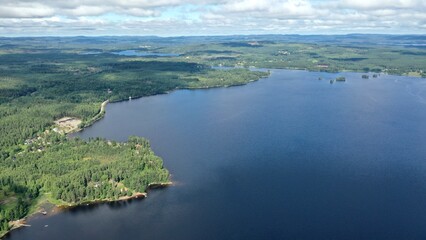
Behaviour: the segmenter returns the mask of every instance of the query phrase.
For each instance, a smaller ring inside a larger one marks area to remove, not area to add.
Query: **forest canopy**
[[[53,121],[66,117],[81,120],[80,128],[84,128],[102,117],[104,113],[100,111],[101,103],[107,100],[111,102],[164,93],[177,89],[188,88],[202,88],[237,85],[244,84],[267,75],[267,72],[256,72],[246,69],[216,70],[205,64],[174,59],[148,57],[144,58],[106,54],[95,55],[78,53],[81,46],[64,46],[60,49],[51,49],[47,47],[22,45],[9,49],[0,50],[0,229],[0,237],[11,228],[10,221],[22,218],[37,209],[38,199],[44,199],[55,204],[73,205],[98,200],[114,200],[144,192],[152,184],[170,182],[169,173],[163,166],[162,160],[153,153],[147,140],[137,137],[132,137],[125,143],[119,143],[102,139],[83,140],[79,139],[70,139],[60,131]],[[2,39],[0,43],[8,40]]]
[[[45,199],[55,204],[74,204],[103,199],[111,200],[145,191],[150,184],[169,181],[169,175],[160,158],[154,155],[147,140],[132,136],[126,144],[102,139],[83,140],[79,139],[68,139],[55,125],[54,121],[65,117],[78,119],[79,125],[75,130],[88,126],[103,116],[104,112],[100,111],[101,103],[107,100],[112,102],[164,93],[178,89],[189,89],[241,85],[268,76],[269,70],[250,71],[249,67],[297,69],[328,72],[351,71],[396,74],[420,77],[426,77],[426,51],[423,38],[413,36],[409,38],[383,35],[311,36],[285,35],[260,35],[256,36],[229,36],[161,38],[155,37],[82,37],[0,38],[0,237],[11,227],[9,222],[26,216],[37,207],[38,200]],[[119,54],[126,50],[142,54]]]

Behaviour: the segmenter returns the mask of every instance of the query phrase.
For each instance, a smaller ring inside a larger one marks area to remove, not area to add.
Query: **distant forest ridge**
[[[341,44],[346,45],[355,44],[378,45],[419,47],[426,48],[426,34],[411,35],[376,34],[355,34],[335,35],[317,35],[281,34],[246,35],[203,36],[188,36],[170,37],[148,36],[80,36],[62,37],[58,36],[24,37],[0,37],[0,41],[4,42],[8,40],[14,41],[13,45],[4,44],[0,47],[7,47],[18,46],[27,41],[39,40],[45,43],[51,42],[58,43],[58,41],[64,43],[74,43],[79,44],[83,43],[98,44],[103,44],[117,42],[121,43],[138,41],[173,44],[183,44],[201,42],[207,43],[211,42],[258,41],[268,41],[288,43],[294,42],[303,43],[308,43]],[[14,40],[20,40],[16,43]]]

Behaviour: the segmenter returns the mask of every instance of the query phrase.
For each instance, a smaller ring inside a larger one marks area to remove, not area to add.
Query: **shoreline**
[[[78,128],[68,133],[69,134],[75,133],[81,131],[97,122],[98,120],[102,119],[106,112],[105,107],[106,109],[106,105],[111,101],[108,99],[101,103],[101,106],[99,112],[89,120],[87,122],[83,122]]]
[[[93,205],[105,203],[110,203],[124,201],[141,198],[147,198],[149,190],[154,189],[166,187],[173,185],[173,182],[169,182],[161,183],[152,183],[147,186],[147,191],[142,193],[138,192],[130,196],[124,196],[117,199],[98,199],[80,203],[64,204],[60,205],[54,204],[51,204],[58,209],[68,209],[75,208],[87,205]],[[160,93],[158,93],[146,96],[136,96],[132,97],[132,100],[159,95],[163,95],[171,93],[178,90],[205,90],[217,88],[224,88],[242,86],[267,78],[270,76],[274,69],[281,70],[294,70],[299,71],[318,72],[322,72],[317,70],[301,69],[277,68],[268,69],[268,76],[263,76],[257,79],[253,79],[246,82],[229,85],[218,85],[199,87],[192,87],[176,88],[172,90]],[[115,101],[111,101],[108,99],[101,103],[100,109],[98,113],[93,117],[83,126],[78,128],[73,131],[65,134],[68,136],[73,133],[79,132],[92,125],[103,118],[106,112],[106,107],[108,103],[114,103],[130,101],[126,99],[123,99]],[[37,211],[30,213],[26,216],[24,218],[13,221],[10,222],[11,228],[6,232],[0,235],[0,240],[2,239],[14,230],[23,227],[31,227],[26,222],[36,215],[41,213],[38,208]],[[363,73],[361,72],[348,70],[350,72]],[[387,73],[382,72],[381,74],[385,74],[392,75]],[[341,70],[341,72],[346,72],[347,70]],[[405,76],[403,75],[394,75],[397,76]],[[51,212],[48,216],[52,216]]]
[[[247,82],[239,83],[228,85],[215,85],[211,86],[193,87],[186,87],[180,88],[178,87],[174,89],[167,91],[159,93],[157,93],[145,96],[132,96],[132,100],[140,99],[140,98],[147,97],[151,97],[153,96],[169,94],[175,91],[180,90],[204,90],[220,88],[225,88],[243,86],[251,83],[256,82],[262,79],[268,78],[271,74],[272,71],[269,68],[267,72],[269,74],[268,75],[260,77],[261,78],[248,80]],[[118,100],[114,101],[108,99],[101,103],[101,107],[99,113],[96,115],[86,123],[83,122],[84,126],[82,126],[66,134],[71,134],[76,133],[82,131],[86,128],[89,127],[98,121],[102,119],[106,112],[105,108],[108,103],[118,103],[122,102],[131,101],[131,100],[125,99]]]
[[[136,199],[140,197],[146,198],[150,189],[154,189],[167,187],[173,185],[173,182],[169,181],[164,183],[150,183],[147,188],[147,191],[143,193],[135,193],[134,195],[121,197],[118,199],[101,199],[75,204],[67,204],[61,205],[51,204],[60,209],[69,209],[74,208],[85,205],[91,205],[131,200],[132,199]],[[131,98],[133,99],[138,99],[144,97],[167,94],[177,90],[206,90],[212,88],[225,88],[237,86],[243,86],[248,84],[254,82],[264,79],[270,76],[271,72],[269,71],[267,76],[263,76],[257,79],[251,79],[246,82],[229,85],[218,85],[202,87],[195,87],[177,88],[173,90],[161,93],[154,94],[147,96],[137,96]],[[124,99],[112,102],[108,99],[101,103],[101,107],[99,113],[97,114],[91,119],[88,122],[74,130],[65,134],[69,137],[70,134],[82,131],[86,128],[92,125],[98,121],[98,120],[102,119],[106,112],[105,109],[107,104],[111,102],[111,103],[127,101],[129,100]],[[0,240],[14,230],[22,227],[31,226],[26,224],[29,219],[40,212],[37,210],[36,212],[30,213],[26,216],[24,218],[9,222],[12,226],[9,230],[0,236]]]
[[[102,119],[106,111],[105,112],[106,105],[111,101],[108,99],[101,103],[100,111],[88,121],[80,123],[80,125],[75,128],[70,130],[70,131],[64,133],[67,135],[79,132],[92,125],[99,120]],[[54,124],[53,126],[55,126]]]
[[[137,192],[130,196],[123,196],[116,199],[97,199],[85,202],[78,203],[74,203],[59,205],[53,204],[47,201],[48,203],[52,204],[54,209],[47,214],[43,214],[49,217],[50,217],[58,213],[62,210],[67,210],[84,206],[95,205],[106,203],[110,203],[127,201],[135,199],[142,199],[148,197],[148,193],[150,190],[164,188],[173,185],[173,181],[168,182],[154,183],[150,183],[147,188],[147,192]],[[29,213],[29,215],[21,219],[9,222],[11,224],[11,228],[6,232],[4,234],[0,235],[0,239],[2,239],[15,230],[24,227],[30,227],[32,226],[26,223],[37,215],[41,214],[43,213],[38,208],[35,212]],[[54,211],[58,209],[60,211]]]
[[[173,185],[173,181],[168,181],[170,182],[158,183],[152,183],[148,185],[147,190],[146,192],[135,192],[133,195],[129,196],[124,196],[120,197],[117,199],[97,199],[79,203],[75,203],[60,205],[55,206],[59,208],[62,209],[68,209],[82,206],[86,205],[93,205],[105,203],[109,203],[116,202],[125,201],[133,199],[144,198],[148,197],[148,194],[149,190],[160,188],[164,188]]]

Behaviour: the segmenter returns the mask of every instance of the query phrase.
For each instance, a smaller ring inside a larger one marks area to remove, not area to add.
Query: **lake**
[[[164,159],[164,164],[170,171],[175,185],[164,189],[150,191],[146,199],[81,207],[49,217],[41,215],[28,223],[33,226],[13,231],[6,240],[37,239],[80,239],[168,239],[250,239],[426,239],[426,79],[384,75],[377,78],[361,79],[362,73],[342,73],[338,74],[283,70],[273,70],[270,77],[244,86],[199,90],[179,90],[166,95],[160,95],[108,105],[103,119],[77,135],[83,138],[99,136],[124,142],[130,134],[149,138],[155,152]],[[345,75],[346,82],[329,83],[329,79]]]
[[[113,54],[123,56],[130,56],[149,57],[176,57],[181,55],[179,54],[171,53],[167,53],[149,52],[144,52],[133,50],[123,50],[125,51],[113,52],[111,53]]]

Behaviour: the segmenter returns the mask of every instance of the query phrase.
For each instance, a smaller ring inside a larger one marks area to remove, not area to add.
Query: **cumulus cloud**
[[[263,33],[331,33],[367,32],[390,33],[426,33],[426,1],[422,0],[264,0],[119,0],[68,0],[64,1],[52,0],[0,0],[0,35],[21,35],[25,33],[31,35],[39,35],[48,34],[53,35],[76,34],[101,35],[107,34],[174,35],[238,34]]]
[[[150,16],[154,15],[155,9],[163,7],[171,7],[178,6],[182,4],[191,3],[191,1],[175,0],[158,0],[154,1],[150,0],[67,0],[63,1],[53,0],[46,0],[42,1],[36,0],[0,0],[0,18],[13,18],[34,17],[32,18],[44,17],[53,15],[76,16],[97,16],[108,13],[116,13],[127,14],[137,16]]]
[[[54,15],[55,11],[54,9],[41,3],[34,2],[26,3],[16,3],[12,4],[7,2],[5,3],[0,3],[0,17],[3,18],[22,18],[39,17],[37,18],[45,17],[49,17]]]
[[[417,8],[425,8],[426,4],[424,0],[370,0],[366,1],[352,0],[344,0],[340,5],[341,7],[362,10],[367,10],[390,9],[407,9],[412,8],[410,9]]]
[[[240,12],[245,13],[260,14],[264,16],[267,14],[280,14],[290,16],[300,16],[300,17],[313,15],[315,12],[312,5],[309,1],[303,0],[289,0],[285,1],[275,0],[243,0],[241,1],[231,1],[227,3],[222,6],[221,11],[230,12]]]

